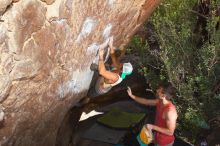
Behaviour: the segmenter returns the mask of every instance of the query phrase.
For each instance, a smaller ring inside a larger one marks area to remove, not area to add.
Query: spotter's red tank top
[[[162,108],[160,108],[160,102],[158,102],[156,106],[156,118],[155,125],[159,126],[160,127],[167,128],[166,124],[166,120],[164,119],[163,118],[163,113],[167,111],[167,110],[171,108],[175,108],[176,110],[176,108],[171,102],[167,104],[167,105]],[[155,134],[155,140],[158,145],[163,146],[164,146],[173,142],[175,138],[174,138],[173,134],[172,136],[161,133],[156,131]]]

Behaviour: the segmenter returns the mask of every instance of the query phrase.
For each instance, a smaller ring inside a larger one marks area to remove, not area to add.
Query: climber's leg
[[[115,54],[115,47],[113,45],[113,38],[112,36],[109,40],[110,55],[111,57],[112,63],[114,67],[115,69],[116,67],[116,70],[120,71],[122,67],[122,65],[119,60],[119,56],[118,59]]]

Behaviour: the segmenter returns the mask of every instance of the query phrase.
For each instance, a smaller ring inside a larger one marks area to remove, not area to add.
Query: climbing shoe
[[[95,71],[99,70],[98,69],[98,65],[94,63],[92,63],[90,67],[90,70]]]

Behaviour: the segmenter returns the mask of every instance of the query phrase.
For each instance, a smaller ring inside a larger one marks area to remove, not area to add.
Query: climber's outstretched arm
[[[104,49],[100,49],[99,52],[99,61],[98,66],[99,74],[105,78],[105,79],[109,80],[110,83],[115,83],[118,79],[118,74],[113,72],[111,72],[107,70],[106,69],[104,64],[104,60],[102,59],[104,59],[103,54],[104,56]]]

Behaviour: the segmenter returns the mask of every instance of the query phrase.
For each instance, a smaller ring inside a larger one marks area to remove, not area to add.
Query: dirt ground
[[[86,120],[79,122],[79,124],[77,128],[72,141],[72,145],[70,146],[115,146],[115,145],[98,141],[83,138],[83,136],[84,132],[93,126],[96,122],[97,118],[98,118],[103,115],[98,115],[91,117]],[[151,113],[151,114],[148,115],[152,115],[152,113],[150,110],[143,107],[132,101],[122,101],[100,108],[96,109],[97,111],[102,112],[107,112],[113,108],[118,108],[122,110],[123,111],[131,112],[135,112],[139,113],[140,112]],[[125,134],[125,136],[128,135],[127,133],[129,133],[129,129],[128,132]],[[97,131],[94,131],[94,135],[96,132]],[[146,119],[148,119],[147,117]]]

